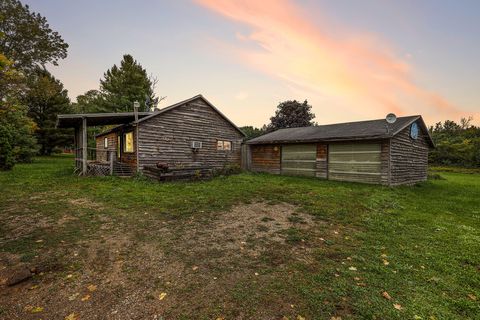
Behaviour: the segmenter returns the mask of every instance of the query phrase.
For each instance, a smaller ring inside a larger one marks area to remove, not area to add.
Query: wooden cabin
[[[240,159],[241,145],[245,136],[240,129],[207,100],[203,96],[199,95],[189,99],[159,110],[137,121],[118,126],[96,136],[96,150],[106,149],[116,151],[116,156],[119,161],[139,170],[143,170],[145,166],[154,166],[158,163],[165,163],[172,167],[176,166],[189,167],[199,166],[204,167],[221,168],[229,164],[236,164],[240,166]]]
[[[234,164],[240,165],[241,155],[241,145],[245,136],[237,126],[224,115],[212,104],[200,94],[191,98],[151,113],[124,113],[102,114],[59,115],[57,127],[75,127],[76,161],[77,166],[83,174],[95,174],[95,170],[113,173],[118,169],[119,175],[130,175],[138,171],[142,171],[147,167],[153,167],[160,163],[166,164],[170,167],[198,167],[215,169]],[[115,123],[120,124],[100,134],[95,137],[96,145],[93,160],[88,157],[90,151],[87,147],[87,138],[86,129],[88,125],[103,125]]]
[[[325,179],[380,184],[392,186],[405,184],[409,185],[427,180],[428,151],[434,144],[422,117],[418,116],[398,117],[394,123],[387,123],[385,119],[306,127],[281,129],[247,141],[248,149],[248,166],[251,171],[266,172],[277,174],[311,176]]]

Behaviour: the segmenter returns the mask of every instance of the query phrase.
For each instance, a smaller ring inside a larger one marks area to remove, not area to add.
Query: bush
[[[13,149],[10,143],[11,138],[11,134],[10,133],[5,127],[0,125],[0,170],[9,170],[13,167],[15,162],[14,163]]]

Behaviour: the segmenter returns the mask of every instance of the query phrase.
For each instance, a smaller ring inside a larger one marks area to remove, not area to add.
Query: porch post
[[[82,119],[82,138],[81,142],[82,146],[82,174],[86,176],[87,170],[87,151],[88,153],[87,144],[87,120],[84,116]]]

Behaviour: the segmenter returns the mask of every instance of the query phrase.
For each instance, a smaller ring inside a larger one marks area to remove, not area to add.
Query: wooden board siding
[[[427,178],[428,155],[429,147],[426,136],[428,134],[422,130],[419,125],[419,137],[415,140],[410,137],[410,125],[391,139],[391,180],[390,185],[412,184],[426,180]]]
[[[220,168],[228,164],[235,164],[240,165],[240,152],[243,135],[233,126],[200,98],[161,114],[150,118],[139,123],[139,163],[141,168],[146,165],[154,165],[158,162],[165,162],[172,166],[176,165],[187,166],[207,166],[215,168]],[[231,141],[233,150],[217,150],[217,140]],[[190,147],[193,141],[202,142],[202,148],[195,151]]]
[[[251,159],[251,170],[257,172],[265,172],[277,174],[280,174],[280,167],[281,145],[251,145],[250,149]]]
[[[287,175],[316,176],[316,166],[317,144],[290,144],[288,145],[283,145],[281,155],[281,173]]]
[[[117,141],[117,137],[116,133],[113,132],[106,135],[101,136],[96,138],[96,159],[97,161],[108,162],[107,155],[107,151],[116,151]],[[108,146],[106,149],[104,146],[104,139],[107,138],[108,140]]]
[[[318,145],[317,143],[316,162],[316,177],[319,178],[328,178],[328,145],[326,144],[319,143]]]

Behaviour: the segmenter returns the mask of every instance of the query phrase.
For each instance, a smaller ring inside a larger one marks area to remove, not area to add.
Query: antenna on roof
[[[387,134],[391,133],[390,132],[389,124],[392,124],[396,122],[397,118],[395,114],[393,113],[388,113],[385,119],[387,123],[386,124]]]

